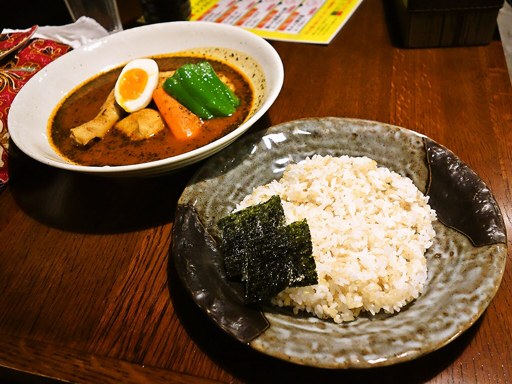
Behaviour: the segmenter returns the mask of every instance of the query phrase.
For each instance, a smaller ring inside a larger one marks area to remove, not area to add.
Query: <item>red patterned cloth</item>
[[[54,60],[71,50],[71,46],[50,40],[37,38],[33,39],[31,38],[38,26],[34,26],[29,31],[4,34],[0,35],[0,191],[5,187],[9,179],[8,156],[9,136],[7,122],[7,118],[10,107],[16,95],[25,83],[41,69]],[[13,48],[15,52],[10,52]]]

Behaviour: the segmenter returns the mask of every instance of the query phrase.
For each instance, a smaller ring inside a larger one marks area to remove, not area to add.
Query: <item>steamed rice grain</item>
[[[280,306],[291,306],[296,313],[304,310],[324,319],[332,318],[337,323],[353,320],[363,311],[374,314],[380,311],[391,313],[398,311],[421,294],[427,275],[425,252],[431,245],[435,235],[432,223],[436,218],[435,211],[428,206],[428,197],[422,194],[410,179],[377,165],[375,161],[366,157],[337,157],[316,155],[297,164],[289,165],[280,180],[255,188],[236,208],[241,209],[267,200],[274,195],[280,195],[288,224],[306,218],[310,228],[318,276],[318,284],[299,288],[288,288],[280,293],[273,299],[273,303]]]

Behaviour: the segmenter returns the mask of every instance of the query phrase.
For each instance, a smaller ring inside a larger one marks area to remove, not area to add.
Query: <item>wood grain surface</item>
[[[169,254],[174,210],[181,192],[198,165],[161,177],[142,179],[111,179],[70,173],[38,164],[13,147],[11,155],[12,181],[0,195],[0,382],[156,383],[263,382],[432,383],[512,383],[512,269],[510,254],[500,289],[484,314],[471,328],[442,349],[414,361],[390,367],[365,370],[324,370],[290,364],[258,353],[226,336],[193,304],[177,277]],[[382,121],[418,131],[452,150],[488,183],[503,213],[508,233],[512,224],[512,91],[500,40],[486,46],[433,49],[403,49],[397,44],[394,15],[378,0],[365,0],[329,46],[281,42],[272,42],[285,66],[285,84],[274,105],[252,130],[263,129],[275,124],[305,117],[339,116]]]

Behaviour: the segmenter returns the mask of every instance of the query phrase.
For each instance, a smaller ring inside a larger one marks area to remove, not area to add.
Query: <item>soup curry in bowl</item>
[[[21,89],[13,103],[8,118],[9,130],[13,143],[29,156],[47,165],[67,170],[109,176],[151,176],[169,172],[192,164],[212,155],[229,145],[250,128],[271,106],[280,92],[284,78],[283,64],[275,49],[264,39],[241,28],[210,22],[171,22],[140,27],[114,34],[72,51],[42,69]]]
[[[165,81],[175,76],[177,70],[207,63],[213,70],[218,79],[234,93],[238,102],[234,109],[222,115],[210,116],[199,116],[190,111],[185,111],[185,106],[176,103],[160,106],[156,103],[154,93],[149,92],[149,103],[134,111],[123,109],[115,97],[115,85],[119,80],[122,67],[100,74],[77,88],[57,106],[48,126],[48,136],[56,151],[63,157],[73,163],[86,166],[114,166],[138,164],[160,160],[186,153],[211,143],[238,128],[249,116],[257,103],[255,90],[252,83],[243,72],[226,62],[208,55],[195,52],[182,53],[158,56],[150,59],[158,67],[156,91],[164,88]],[[167,91],[162,97],[173,98]],[[166,113],[170,114],[167,120],[163,117]],[[192,84],[200,89],[202,84]],[[222,90],[214,90],[211,92],[222,92]],[[174,108],[168,112],[166,108]]]

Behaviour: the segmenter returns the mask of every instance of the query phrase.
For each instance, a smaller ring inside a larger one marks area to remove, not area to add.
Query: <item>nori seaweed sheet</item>
[[[293,268],[290,270],[289,283],[289,287],[295,287],[311,285],[318,283],[318,276],[316,270],[316,265],[313,254],[310,230],[305,218],[304,220],[292,223],[284,228],[287,233],[287,255],[292,261]]]
[[[310,285],[318,283],[315,261],[312,254],[312,246],[310,230],[306,220],[298,221],[286,226],[284,212],[279,196],[273,196],[266,202],[252,206],[227,216],[217,222],[223,232],[221,246],[224,256],[224,262],[228,278],[239,277],[245,283],[244,300],[247,303],[266,302],[287,287],[294,287]]]
[[[317,284],[316,264],[312,255],[312,245],[308,223],[304,220],[279,228],[270,236],[254,239],[251,243],[251,251],[246,260],[245,293],[244,299],[245,303],[266,302],[286,288]]]
[[[244,299],[245,303],[254,303],[262,301],[264,302],[268,301],[278,293],[287,287],[289,282],[290,268],[289,262],[291,261],[286,255],[285,245],[281,242],[284,235],[283,229],[278,229],[273,238],[261,237],[252,241],[252,250],[245,261],[245,269],[246,273],[244,277],[245,286],[244,295]]]
[[[284,225],[286,221],[280,197],[278,196],[273,196],[265,202],[249,207],[231,214],[219,220],[218,224],[222,232],[221,249],[224,255],[224,260],[227,277],[232,278],[245,274],[243,270],[244,264],[251,246],[250,244],[253,239],[263,237],[274,231],[279,227]]]

